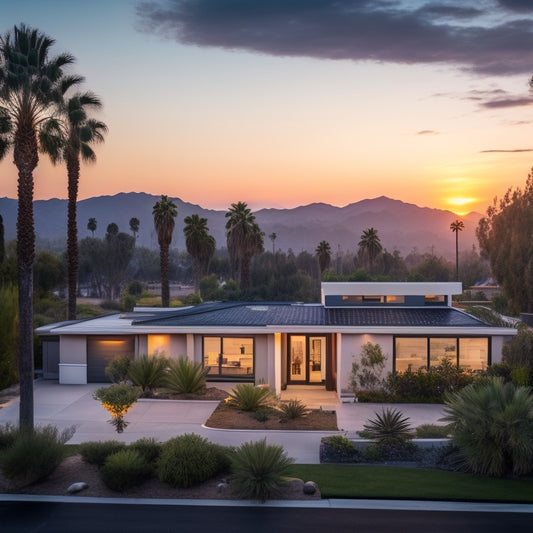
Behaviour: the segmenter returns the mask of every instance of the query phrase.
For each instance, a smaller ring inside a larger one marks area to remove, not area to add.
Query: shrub
[[[368,390],[373,391],[378,390],[384,386],[384,381],[381,377],[384,369],[387,358],[383,353],[380,345],[368,342],[361,347],[360,364],[355,361],[352,364],[352,370],[349,383],[352,390],[355,394],[360,390]]]
[[[134,450],[138,452],[148,463],[153,464],[159,459],[161,452],[162,448],[162,444],[158,442],[155,438],[142,438],[134,442],[129,445],[129,448]]]
[[[230,485],[237,494],[246,498],[258,499],[264,502],[267,498],[278,494],[287,481],[286,475],[289,467],[294,461],[288,457],[281,446],[275,445],[267,445],[266,438],[259,441],[244,443],[232,454],[232,476],[230,480]]]
[[[409,423],[409,418],[403,416],[401,412],[396,409],[388,409],[380,414],[376,414],[376,418],[369,421],[363,426],[370,438],[375,440],[380,444],[391,444],[398,445],[403,443],[412,438],[413,432]]]
[[[113,440],[106,441],[89,441],[79,444],[79,452],[85,461],[91,464],[95,464],[102,467],[108,456],[109,456],[125,449],[126,445],[125,443]]]
[[[133,449],[125,449],[108,456],[103,467],[101,468],[100,473],[102,479],[107,486],[113,490],[121,492],[129,488],[139,485],[150,476],[152,469],[140,452]]]
[[[363,449],[362,454],[365,461],[370,462],[408,461],[416,461],[420,459],[421,455],[419,448],[413,442],[378,442],[370,445]]]
[[[161,385],[164,381],[166,377],[166,371],[168,364],[166,357],[156,354],[150,356],[143,354],[138,359],[131,362],[128,371],[128,377],[134,385],[141,387],[143,393],[147,390],[151,391]]]
[[[357,462],[360,458],[360,453],[356,448],[354,442],[342,435],[333,435],[321,438],[320,455],[320,462]]]
[[[281,421],[291,420],[306,417],[310,411],[307,407],[301,400],[295,399],[291,399],[280,403],[277,408],[280,414]]]
[[[446,438],[450,436],[451,430],[450,425],[423,424],[415,428],[416,438],[423,439],[431,439]]]
[[[1,467],[3,475],[18,486],[24,486],[48,477],[64,459],[64,444],[73,436],[75,428],[71,427],[64,430],[60,433],[56,427],[49,425],[42,427],[38,427],[31,431],[17,431],[13,444],[2,452],[1,459]]]
[[[157,470],[159,479],[173,487],[186,488],[205,481],[217,474],[224,467],[221,463],[221,449],[197,434],[185,434],[169,440],[163,444]]]
[[[130,357],[124,356],[122,357],[118,357],[111,360],[105,369],[105,373],[112,383],[125,383],[127,379],[129,367],[131,363]]]
[[[101,401],[103,407],[111,414],[112,418],[110,422],[116,429],[117,433],[122,433],[128,424],[123,418],[128,411],[136,402],[140,395],[140,388],[136,387],[131,387],[123,383],[119,384],[114,384],[109,387],[102,387],[96,390],[93,394],[94,399]]]
[[[252,384],[239,384],[232,388],[226,401],[229,405],[245,411],[256,411],[261,408],[270,407],[275,399],[273,392],[268,387],[257,387]]]
[[[0,427],[0,453],[4,449],[11,447],[14,443],[18,432],[18,429],[10,423],[6,423],[6,424]]]
[[[165,383],[168,388],[172,391],[179,394],[190,393],[199,393],[204,391],[206,386],[206,378],[209,371],[209,367],[203,367],[201,363],[191,361],[181,357],[176,360],[169,360],[169,368]]]
[[[502,378],[488,378],[459,391],[447,395],[444,421],[451,423],[453,440],[459,449],[462,459],[463,468],[477,474],[496,476],[502,476],[507,474],[520,475],[533,471],[533,398],[530,388],[516,385],[511,382],[505,383]]]

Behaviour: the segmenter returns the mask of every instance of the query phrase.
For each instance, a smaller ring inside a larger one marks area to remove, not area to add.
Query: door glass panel
[[[204,337],[204,353],[203,351],[204,359],[204,367],[209,367],[209,371],[208,374],[219,374],[220,355],[221,343],[221,337]]]
[[[309,337],[309,382],[315,383],[319,383],[325,380],[325,337]]]
[[[306,381],[306,336],[290,336],[290,343],[291,347],[290,351],[289,378],[292,381]]]

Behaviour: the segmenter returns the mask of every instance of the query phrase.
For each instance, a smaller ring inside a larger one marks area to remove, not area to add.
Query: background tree
[[[132,230],[133,237],[136,238],[139,230],[140,225],[140,221],[136,217],[132,217],[129,222],[130,230],[131,232]]]
[[[207,274],[209,263],[214,254],[216,246],[215,238],[208,234],[209,229],[207,226],[207,219],[199,217],[196,213],[184,219],[185,224],[184,231],[187,251],[191,256],[193,260],[193,276],[195,292],[198,292],[200,279]]]
[[[160,252],[161,287],[162,307],[168,307],[170,302],[169,277],[169,248],[172,240],[172,236],[175,225],[175,218],[178,213],[176,205],[167,196],[162,195],[160,200],[154,205],[153,209],[154,225],[157,232]]]
[[[475,232],[479,242],[482,255],[489,260],[492,273],[508,299],[509,305],[514,313],[525,312],[533,312],[533,247],[531,237],[533,233],[533,178],[530,173],[526,182],[524,189],[508,190],[503,198],[499,201],[495,199],[494,204],[487,209],[486,216],[481,219]]]
[[[18,382],[17,346],[18,336],[18,330],[17,326],[18,318],[18,298],[16,285],[8,284],[0,284],[0,301],[3,303],[0,306],[0,390]]]
[[[103,277],[106,298],[112,300],[117,300],[120,296],[122,284],[126,282],[126,271],[132,257],[135,244],[135,239],[130,235],[123,232],[119,232],[117,224],[111,223],[108,227],[108,231],[105,237],[104,256],[102,265],[105,269],[105,273]]]
[[[363,256],[367,258],[370,273],[372,273],[374,268],[374,264],[377,257],[382,251],[382,245],[378,235],[378,231],[372,227],[364,231],[360,238],[361,239],[358,245],[360,251]]]
[[[87,228],[90,232],[91,231],[93,238],[94,236],[94,232],[96,231],[97,227],[97,222],[96,218],[92,218],[91,216],[88,221]]]
[[[328,270],[331,260],[331,251],[330,244],[324,240],[320,242],[315,251],[318,258],[319,266],[321,275],[327,268]]]
[[[2,264],[5,258],[5,231],[4,227],[3,218],[0,214],[0,265]]]
[[[255,217],[244,202],[233,203],[225,215],[227,219],[226,225],[227,245],[230,256],[235,269],[238,274],[238,283],[241,288],[248,288],[250,285],[250,267],[251,261],[254,256],[263,252],[264,248],[263,233],[255,221]]]
[[[459,232],[464,230],[464,224],[461,220],[457,219],[450,224],[450,230],[455,233],[456,249],[456,273],[455,280],[458,281],[459,279],[459,257],[458,238]]]
[[[29,429],[33,429],[34,408],[33,397],[34,364],[33,357],[33,265],[35,253],[35,237],[33,207],[33,172],[37,165],[39,148],[45,150],[50,143],[43,143],[43,135],[49,132],[47,126],[67,90],[79,82],[81,78],[64,76],[64,69],[73,63],[74,59],[70,54],[62,54],[50,59],[49,54],[55,41],[39,31],[22,24],[5,35],[0,42],[0,158],[6,155],[9,148],[13,146],[13,160],[18,172],[17,256],[19,307],[19,365],[20,387],[20,426]]]
[[[278,235],[274,232],[272,232],[269,236],[269,237],[272,242],[272,252],[274,256],[275,254],[275,243],[277,236]]]

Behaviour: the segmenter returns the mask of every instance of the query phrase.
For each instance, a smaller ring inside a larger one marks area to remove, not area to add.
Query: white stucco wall
[[[491,363],[493,364],[502,362],[502,350],[504,342],[504,338],[501,336],[492,336],[491,355]]]
[[[59,378],[59,384],[87,384],[87,342],[85,336],[60,336],[60,343]]]

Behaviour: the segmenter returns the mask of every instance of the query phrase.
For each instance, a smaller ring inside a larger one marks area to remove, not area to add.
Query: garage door
[[[87,343],[87,378],[88,382],[110,382],[109,378],[105,375],[105,369],[111,360],[125,356],[133,360],[134,356],[134,352],[135,340],[133,336],[100,336],[96,337],[89,337]]]

